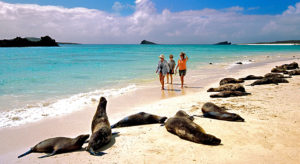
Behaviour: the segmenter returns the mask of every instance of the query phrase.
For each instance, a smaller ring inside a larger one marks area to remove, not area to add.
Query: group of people
[[[166,61],[164,55],[162,54],[159,56],[160,60],[158,63],[157,69],[156,72],[157,73],[159,74],[159,79],[162,86],[161,89],[164,90],[164,79],[166,75],[167,77],[167,83],[169,83],[169,76],[171,85],[173,83],[173,79],[172,75],[177,73],[177,69],[179,68],[179,74],[181,82],[181,88],[183,88],[184,81],[184,77],[186,74],[186,63],[188,59],[188,58],[184,52],[181,52],[180,55],[180,59],[178,60],[176,68],[175,67],[176,64],[173,58],[173,57],[172,53],[169,57],[169,61]]]

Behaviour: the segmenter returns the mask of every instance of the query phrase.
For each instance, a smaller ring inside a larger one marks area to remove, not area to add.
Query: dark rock
[[[238,62],[235,64],[244,64],[242,62]]]
[[[214,92],[229,91],[238,91],[245,92],[245,88],[240,84],[226,84],[222,85],[217,88],[211,88],[206,91],[208,92]]]
[[[156,43],[145,40],[143,40],[143,42],[142,40],[140,44],[156,44]]]
[[[264,77],[262,76],[249,75],[244,78],[239,78],[239,80],[254,80],[261,79]]]
[[[252,94],[250,93],[238,91],[222,91],[222,92],[215,94],[210,95],[211,98],[222,98],[233,97],[244,96]]]
[[[41,37],[41,39],[36,41],[32,41],[32,39],[17,37],[15,39],[9,40],[0,40],[0,47],[24,47],[41,46],[59,46],[55,40],[48,36],[44,36],[46,37]]]
[[[237,79],[239,80],[232,78],[225,78],[220,81],[220,85],[222,85],[230,83],[242,83],[245,81],[243,80]]]

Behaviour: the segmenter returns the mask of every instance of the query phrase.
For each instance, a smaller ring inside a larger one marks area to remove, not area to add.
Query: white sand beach
[[[209,146],[184,140],[166,131],[165,127],[158,124],[113,129],[112,132],[120,132],[109,144],[101,149],[107,154],[100,156],[93,156],[84,150],[56,155],[42,159],[37,158],[44,153],[33,153],[18,160],[17,156],[27,151],[30,147],[47,138],[59,136],[74,137],[81,134],[90,134],[91,121],[97,106],[98,101],[88,108],[59,118],[50,118],[37,122],[10,128],[0,129],[0,139],[2,146],[0,153],[0,163],[122,163],[242,163],[299,163],[300,157],[300,82],[300,76],[294,76],[288,79],[289,83],[275,85],[245,86],[247,92],[252,94],[248,96],[212,99],[206,90],[211,87],[217,87],[219,80],[225,77],[241,78],[251,74],[256,75],[263,75],[269,72],[274,66],[293,62],[300,63],[299,54],[293,54],[297,57],[278,61],[264,61],[257,65],[241,66],[243,69],[215,72],[215,78],[211,80],[196,72],[187,75],[187,87],[181,91],[178,77],[176,77],[175,84],[166,86],[167,90],[161,92],[158,85],[154,87],[150,85],[136,91],[128,93],[116,98],[108,99],[107,113],[111,124],[128,115],[143,111],[149,113],[164,116],[171,117],[179,110],[183,110],[192,115],[202,115],[201,108],[204,103],[209,102],[228,108],[230,112],[236,113],[244,118],[246,122],[231,122],[199,117],[195,117],[194,121],[209,133],[221,139],[221,145],[215,146]],[[214,70],[206,73],[214,74]],[[253,81],[246,81],[246,85]]]

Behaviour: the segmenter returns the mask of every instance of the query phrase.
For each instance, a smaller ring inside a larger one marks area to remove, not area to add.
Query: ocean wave
[[[109,89],[97,90],[90,92],[77,94],[70,97],[64,99],[60,99],[53,102],[46,102],[35,104],[29,104],[25,107],[12,110],[0,113],[0,128],[18,126],[24,124],[41,120],[46,117],[48,118],[50,117],[59,116],[83,109],[89,105],[96,103],[101,96],[108,97],[115,97],[137,89],[136,85],[130,85],[124,88],[114,89]]]

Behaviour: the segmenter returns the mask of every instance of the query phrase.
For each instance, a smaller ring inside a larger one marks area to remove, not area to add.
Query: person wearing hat
[[[186,74],[186,63],[188,59],[188,58],[184,52],[181,52],[180,55],[180,60],[179,58],[178,63],[176,69],[176,73],[179,66],[179,74],[181,82],[181,88],[183,88],[184,81],[184,77]]]
[[[172,84],[173,79],[172,75],[174,74],[175,65],[176,65],[175,61],[173,60],[173,56],[171,53],[169,56],[168,66],[169,64],[169,72],[167,74],[167,83],[169,83],[169,75],[170,77],[170,83]]]
[[[158,63],[158,64],[157,68],[156,73],[159,73],[159,79],[162,86],[162,88],[160,89],[164,90],[164,79],[165,75],[169,72],[169,66],[167,62],[167,61],[164,60],[164,55],[162,54],[159,56],[160,60]]]

